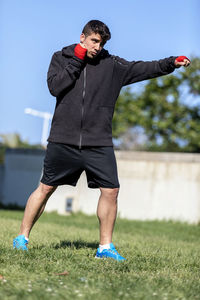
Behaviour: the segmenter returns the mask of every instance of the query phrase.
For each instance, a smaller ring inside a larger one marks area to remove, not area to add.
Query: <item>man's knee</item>
[[[50,195],[56,190],[57,186],[49,186],[45,184],[41,183],[40,182],[39,188],[42,194],[46,195]]]
[[[100,188],[101,194],[103,196],[110,199],[117,200],[118,195],[119,191],[119,188]]]

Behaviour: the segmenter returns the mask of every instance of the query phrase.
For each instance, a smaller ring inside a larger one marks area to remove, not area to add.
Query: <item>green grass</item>
[[[4,277],[0,281],[0,299],[89,299],[108,299],[132,299],[143,300],[160,299],[164,300],[171,299],[191,300],[200,299],[200,226],[169,222],[149,222],[131,221],[118,219],[116,223],[113,241],[120,253],[128,259],[124,262],[116,262],[110,259],[104,260],[98,260],[94,258],[98,244],[98,222],[96,217],[79,214],[67,217],[54,214],[44,214],[36,224],[31,234],[28,252],[23,252],[12,249],[12,240],[18,232],[23,213],[11,211],[0,211],[0,236],[1,240],[0,251],[0,274]],[[54,275],[67,270],[70,274],[66,276]]]

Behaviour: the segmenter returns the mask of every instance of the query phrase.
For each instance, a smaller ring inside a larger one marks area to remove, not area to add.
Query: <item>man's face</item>
[[[101,36],[98,34],[93,33],[87,37],[82,33],[80,37],[80,42],[87,50],[87,56],[90,58],[94,58],[99,54],[102,49],[104,45],[103,45]]]

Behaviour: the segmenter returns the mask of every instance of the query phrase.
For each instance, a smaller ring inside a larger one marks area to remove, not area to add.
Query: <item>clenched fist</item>
[[[187,67],[190,65],[190,60],[185,56],[180,56],[176,58],[174,63],[176,68],[178,68],[182,66]]]

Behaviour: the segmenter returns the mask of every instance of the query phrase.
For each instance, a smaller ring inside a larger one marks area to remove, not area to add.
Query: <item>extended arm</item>
[[[162,59],[157,61],[134,61],[130,62],[118,57],[113,57],[116,62],[117,71],[119,76],[120,77],[122,86],[123,86],[136,82],[157,77],[164,75],[166,75],[174,71],[175,68],[179,68],[181,66],[185,66],[185,67],[189,66],[190,62],[190,60],[185,56],[170,56],[172,57]]]
[[[172,56],[171,57],[163,59],[156,61],[134,61],[130,62],[118,57],[115,57],[117,69],[118,73],[121,78],[122,82],[122,86],[123,86],[136,82],[144,80],[149,79],[168,74],[174,71],[175,67],[175,64],[174,64],[176,57]]]

